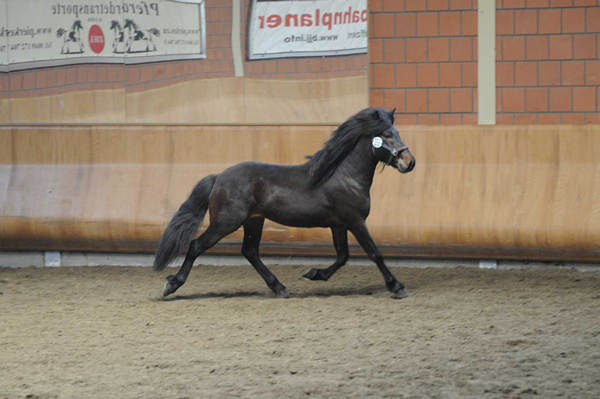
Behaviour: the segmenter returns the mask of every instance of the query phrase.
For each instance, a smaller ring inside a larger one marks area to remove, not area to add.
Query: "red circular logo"
[[[105,43],[104,36],[102,30],[98,25],[95,24],[90,27],[88,37],[90,49],[97,54],[101,53],[104,48]]]

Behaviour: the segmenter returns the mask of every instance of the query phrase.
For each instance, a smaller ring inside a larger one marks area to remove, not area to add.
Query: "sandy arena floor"
[[[309,282],[299,278],[309,267],[271,267],[293,296],[289,299],[273,298],[259,276],[249,267],[195,267],[188,281],[169,301],[160,299],[166,273],[153,273],[150,268],[105,267],[0,269],[0,398],[304,398],[308,397],[339,398],[389,397],[398,398],[600,398],[600,273],[557,270],[532,270],[424,269],[392,268],[393,272],[406,284],[410,296],[402,300],[391,300],[376,267],[347,266],[328,282]]]

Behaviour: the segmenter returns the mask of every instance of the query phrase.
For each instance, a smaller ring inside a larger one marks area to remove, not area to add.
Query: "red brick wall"
[[[600,123],[600,0],[496,0],[496,69],[497,123]],[[397,108],[399,123],[415,124],[477,124],[477,0],[370,0],[370,100],[372,105]]]
[[[79,90],[124,88],[128,91],[137,91],[160,87],[188,80],[234,76],[234,70],[231,46],[232,0],[206,0],[207,59],[193,60],[147,63],[135,65],[111,64],[88,64],[36,69],[6,73],[0,73],[0,98],[8,98],[47,95]],[[361,55],[332,57],[318,57],[257,61],[244,61],[245,76],[256,78],[295,79],[306,79],[354,76],[367,73],[368,57],[365,53]],[[241,30],[244,58],[246,60],[245,46],[247,31],[248,12],[250,0],[245,0]]]
[[[566,123],[600,123],[599,111],[600,81],[600,3],[596,0],[497,0],[496,33],[497,123]]]
[[[476,42],[477,26],[476,0],[369,0],[370,13],[370,100],[372,105],[397,109],[397,121],[401,124],[469,124],[476,123],[477,46]]]

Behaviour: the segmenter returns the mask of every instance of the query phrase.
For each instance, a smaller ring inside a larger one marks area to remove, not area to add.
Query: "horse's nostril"
[[[414,159],[410,159],[406,164],[405,162],[406,167],[404,169],[403,173],[406,173],[411,171],[414,169],[416,162]]]

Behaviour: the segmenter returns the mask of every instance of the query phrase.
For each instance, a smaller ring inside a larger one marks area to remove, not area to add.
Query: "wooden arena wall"
[[[372,210],[368,223],[375,238],[389,254],[419,256],[467,256],[589,260],[600,260],[600,126],[595,125],[464,127],[422,126],[401,130],[416,157],[418,165],[412,173],[403,175],[391,168],[376,174],[372,194]],[[26,249],[55,248],[80,250],[151,251],[167,221],[200,178],[242,160],[258,160],[277,163],[297,163],[318,149],[335,126],[331,125],[101,125],[36,125],[6,126],[0,130],[0,188],[1,220],[0,244],[5,249]],[[330,253],[330,232],[325,229],[298,229],[267,223],[263,237],[271,251],[287,253],[291,243],[299,244],[293,252]],[[239,231],[228,238],[228,242],[239,242]]]

